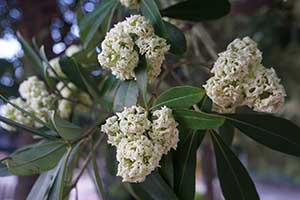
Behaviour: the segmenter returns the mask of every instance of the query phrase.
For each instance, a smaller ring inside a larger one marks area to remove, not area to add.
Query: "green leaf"
[[[121,83],[121,81],[117,79],[113,76],[107,76],[109,77],[104,77],[106,78],[102,81],[99,91],[100,89],[100,93],[99,94],[101,98],[99,100],[103,106],[104,109],[108,111],[111,111],[113,107],[114,99],[114,98],[119,87]]]
[[[225,122],[219,129],[219,133],[221,137],[224,141],[226,144],[230,146],[232,143],[234,138],[235,132],[235,130],[233,126],[227,121],[225,121]]]
[[[55,89],[56,85],[56,81],[55,78],[49,76],[48,70],[51,68],[53,71],[53,69],[50,64],[47,58],[45,51],[44,46],[41,46],[39,53],[40,53],[40,58],[41,56],[43,67],[44,65],[43,74],[44,80],[46,81],[47,85],[50,89]]]
[[[156,0],[141,0],[140,4],[140,8],[143,15],[148,19],[149,19],[154,27],[157,34],[162,37],[167,38],[167,32],[164,24],[161,17],[160,12],[155,1]]]
[[[245,168],[239,160],[230,149],[222,140],[218,134],[212,133],[211,136],[213,143],[216,157],[217,167],[218,174],[221,186],[225,199],[232,200],[258,200],[260,199],[257,192],[254,184]]]
[[[93,24],[85,29],[89,31],[83,31],[81,35],[81,39],[83,42],[84,49],[85,48],[87,48],[90,44],[102,23],[104,22],[106,18],[110,13],[114,13],[114,11],[118,5],[119,3],[118,1],[114,0],[111,0],[107,1],[101,2],[97,9],[94,11],[97,15],[96,20],[95,18],[92,22],[90,21]],[[85,22],[85,18],[83,18],[81,22],[81,24],[85,24],[80,27],[80,30],[84,30],[86,25],[86,24],[82,23]]]
[[[73,141],[83,136],[84,132],[84,130],[80,127],[66,120],[64,120],[58,117],[54,111],[51,116],[51,120],[55,128],[59,134],[62,138],[68,141]]]
[[[136,79],[138,86],[142,95],[145,106],[146,108],[147,106],[147,90],[148,80],[147,65],[146,60],[144,56],[141,56],[139,62],[138,66],[135,71]]]
[[[160,165],[159,172],[162,177],[171,188],[174,188],[174,171],[173,154],[173,150],[166,155],[163,156],[160,162]]]
[[[100,20],[97,18],[102,15],[101,14],[111,7],[115,2],[118,2],[115,0],[103,0],[97,7],[94,11],[83,16],[79,21],[79,28],[82,29],[89,28],[87,27],[93,25],[96,20]]]
[[[93,169],[95,177],[96,183],[97,188],[99,193],[100,193],[103,200],[106,200],[107,199],[105,193],[101,177],[97,163],[97,161],[95,157],[93,159]]]
[[[139,92],[138,87],[136,81],[130,80],[132,81],[127,81],[121,82],[121,83],[116,93],[115,99],[114,102],[114,111],[121,111],[125,108],[123,107],[129,107],[135,105],[136,105],[138,97]]]
[[[183,129],[180,129],[180,140],[176,151],[174,157],[175,186],[174,190],[179,198],[179,199],[183,200],[187,200],[194,199],[195,195],[196,169],[197,154],[197,150],[203,139],[205,135],[203,131],[199,132],[193,131],[187,131]]]
[[[29,44],[21,35],[18,31],[17,34],[17,36],[21,44],[23,49],[26,56],[31,62],[38,70],[41,73],[39,74],[43,74],[44,68],[44,67],[41,60],[38,55]]]
[[[230,4],[228,0],[187,0],[174,5],[167,8],[161,11],[162,15],[167,17],[184,20],[195,21],[200,21],[217,19],[226,15],[230,12]]]
[[[178,28],[174,25],[170,23],[164,21],[165,26],[167,33],[167,41],[170,45],[170,52],[174,54],[181,55],[185,53],[187,49],[187,42],[184,33]]]
[[[205,91],[201,88],[194,87],[190,86],[179,86],[170,89],[160,95],[155,101],[152,108],[150,109],[157,109],[161,107],[162,106],[166,106],[170,108],[188,108],[197,103],[200,102],[203,97],[205,93]]]
[[[26,199],[29,200],[37,200],[48,199],[48,196],[49,192],[53,185],[57,177],[59,170],[59,166],[61,165],[57,165],[55,168],[47,172],[42,173],[36,181],[29,194]]]
[[[213,103],[211,99],[206,95],[205,95],[200,103],[200,105],[198,104],[200,108],[200,110],[204,112],[211,113],[213,105]]]
[[[50,135],[46,133],[43,131],[42,131],[28,127],[16,122],[1,116],[0,117],[0,121],[7,124],[11,126],[28,132],[34,135],[44,137],[42,138],[52,139],[56,139],[56,137],[52,135]]]
[[[225,121],[223,117],[213,115],[202,112],[195,111],[191,110],[180,109],[176,110],[173,110],[173,114],[177,122],[184,127],[196,130],[200,130],[216,128],[220,127],[224,122]]]
[[[55,167],[64,153],[66,149],[66,145],[60,141],[51,141],[45,142],[40,144],[34,145],[21,151],[18,151],[10,156],[9,158],[1,162],[7,165],[9,171],[14,174],[19,176],[37,174],[42,172],[47,171]]]
[[[59,60],[59,61],[61,68],[63,72],[67,76],[69,80],[82,90],[87,91],[87,89],[85,86],[85,84],[81,77],[82,76],[78,73],[77,64],[74,59],[68,57],[64,57]]]
[[[232,125],[237,128],[249,137],[258,142],[272,149],[288,154],[296,156],[300,156],[300,127],[293,123],[285,119],[265,114],[228,114],[223,116],[228,120],[228,122]]]
[[[98,99],[100,98],[98,94],[99,94],[99,92],[97,86],[97,85],[91,76],[85,71],[83,67],[76,63],[76,67],[78,74],[79,74],[82,81],[88,92],[94,99]]]
[[[70,148],[63,156],[59,165],[59,171],[57,177],[51,190],[49,195],[49,199],[62,200],[64,199],[64,191],[66,187],[65,179],[68,172],[68,161],[70,154],[72,151]]]
[[[141,183],[137,184],[131,184],[131,185],[135,191],[141,190],[142,192],[136,192],[138,195],[143,195],[143,192],[145,192],[144,196],[139,196],[140,198],[141,199],[146,200],[150,199],[155,200],[176,200],[178,199],[174,192],[173,191],[163,179],[156,170],[155,172],[153,172],[148,176],[147,176],[145,181]]]

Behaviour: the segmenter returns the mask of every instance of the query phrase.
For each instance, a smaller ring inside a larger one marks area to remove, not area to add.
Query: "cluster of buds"
[[[151,82],[161,73],[161,66],[165,58],[165,53],[171,48],[167,44],[166,40],[156,35],[153,27],[149,21],[145,17],[138,15],[134,15],[117,24],[109,31],[101,45],[103,51],[98,56],[99,63],[105,68],[109,68],[116,77],[121,80],[126,80],[135,79],[135,69],[138,65],[139,61],[139,55],[145,56],[147,62],[148,78],[149,82]]]
[[[206,85],[203,86],[206,90],[207,95],[213,100],[215,112],[234,112],[238,106],[247,106],[254,109],[256,111],[274,113],[279,111],[283,104],[285,99],[286,93],[283,86],[280,84],[280,80],[273,68],[265,68],[262,64],[262,53],[257,47],[257,43],[248,37],[241,39],[236,39],[230,43],[225,51],[219,54],[219,57],[215,63],[213,69],[210,71],[215,75],[207,81]]]
[[[172,148],[176,149],[179,138],[179,132],[177,128],[177,123],[172,115],[172,110],[166,107],[163,107],[159,110],[154,111],[153,113],[149,113],[143,108],[139,106],[131,106],[133,107],[126,108],[121,112],[107,119],[105,124],[100,129],[107,134],[109,143],[117,148],[118,171],[117,175],[122,177],[124,182],[143,182],[146,176],[150,174],[155,168],[159,167],[159,162],[164,154],[167,154]]]

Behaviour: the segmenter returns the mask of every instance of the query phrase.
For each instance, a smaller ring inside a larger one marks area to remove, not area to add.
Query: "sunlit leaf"
[[[160,95],[155,101],[153,105],[152,109],[156,109],[161,107],[162,106],[166,106],[170,108],[188,108],[197,103],[200,102],[206,92],[203,89],[195,87],[189,86],[179,86],[170,89]]]

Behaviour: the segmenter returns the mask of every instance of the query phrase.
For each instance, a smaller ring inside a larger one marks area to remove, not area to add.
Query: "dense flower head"
[[[121,4],[125,6],[126,7],[131,8],[129,9],[134,9],[138,7],[139,0],[120,0]]]
[[[26,80],[21,83],[19,87],[19,92],[22,98],[27,99],[31,99],[43,96],[47,96],[48,94],[46,86],[44,82],[39,80],[38,77],[34,76],[31,76]]]
[[[279,111],[284,102],[284,98],[286,95],[284,88],[280,83],[280,80],[277,76],[275,70],[266,68],[261,64],[262,60],[262,52],[257,48],[257,44],[253,40],[248,37],[241,39],[236,39],[230,43],[225,51],[219,54],[219,57],[215,63],[211,72],[215,75],[210,78],[204,86],[203,86],[206,90],[207,95],[211,98],[214,103],[214,109],[219,112],[234,112],[237,107],[246,105],[252,108],[256,111],[273,113]]]
[[[146,176],[150,174],[156,167],[159,167],[159,162],[163,154],[167,154],[172,148],[176,149],[179,139],[179,135],[177,127],[177,124],[172,115],[172,110],[166,107],[163,107],[159,110],[154,111],[153,113],[149,113],[143,108],[139,106],[133,106],[127,108],[106,120],[106,123],[100,129],[108,135],[108,143],[116,147],[117,149],[118,173],[117,175],[122,177],[125,182],[140,182],[144,181]]]
[[[149,82],[153,81],[160,73],[162,64],[165,59],[165,54],[170,48],[165,39],[155,35],[154,29],[150,22],[145,17],[138,15],[134,15],[127,18],[125,21],[117,23],[107,34],[101,45],[102,51],[98,56],[99,63],[105,68],[109,68],[116,77],[121,80],[126,80],[135,79],[135,75],[134,71],[138,64],[139,60],[139,55],[145,55],[148,66]]]
[[[1,116],[14,121],[20,124],[32,127],[34,122],[33,121],[30,117],[25,114],[12,105],[10,104],[5,104],[1,106],[0,111]],[[26,109],[26,111],[31,112],[32,112],[31,108],[29,106],[25,101],[20,98],[17,98],[10,101],[13,104],[23,109]],[[1,127],[9,131],[14,131],[17,130],[13,127],[4,123],[0,122]]]
[[[55,100],[55,96],[54,95],[50,95],[48,91],[44,82],[40,80],[35,76],[31,76],[26,80],[21,83],[19,88],[19,92],[21,96],[25,101],[29,108],[30,106],[31,113],[35,115],[36,117],[45,122],[47,121],[49,117],[49,113],[53,110],[53,104]],[[34,121],[33,126],[38,128],[43,127],[41,126],[43,125],[36,121]]]

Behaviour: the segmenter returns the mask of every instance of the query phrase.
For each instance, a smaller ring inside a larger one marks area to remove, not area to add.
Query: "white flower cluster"
[[[120,0],[121,4],[125,6],[126,7],[130,8],[131,9],[136,9],[138,7],[139,1],[140,0]]]
[[[21,96],[27,103],[33,112],[34,115],[41,120],[45,122],[48,120],[49,114],[53,109],[53,104],[55,99],[55,95],[50,95],[48,91],[44,82],[39,80],[36,76],[31,76],[33,77],[30,77],[22,83],[21,83],[19,88],[19,92]],[[42,127],[42,124],[39,123],[35,121],[34,126],[38,128]]]
[[[98,56],[99,63],[104,67],[109,68],[116,77],[122,80],[127,80],[135,78],[134,70],[137,66],[139,61],[139,54],[144,55],[147,61],[148,75],[149,82],[153,81],[160,73],[162,64],[165,59],[165,54],[170,48],[165,39],[155,35],[153,27],[149,21],[145,17],[138,15],[134,15],[117,24],[109,31],[101,45],[103,51]]]
[[[284,88],[280,83],[280,80],[277,76],[273,68],[269,69],[264,67],[261,63],[262,59],[262,52],[257,48],[257,44],[249,36],[242,39],[236,39],[228,45],[227,50],[219,54],[219,57],[215,63],[211,71],[215,75],[207,81],[206,85],[203,86],[206,90],[207,95],[211,98],[214,103],[214,109],[219,112],[234,112],[237,107],[246,105],[252,108],[256,111],[273,113],[278,111],[284,103],[284,99],[286,95]]]
[[[0,112],[1,116],[7,117],[6,118],[21,124],[31,127],[33,126],[33,121],[30,117],[26,116],[23,112],[20,111],[10,104],[6,104],[2,106],[1,107]],[[20,98],[17,98],[10,101],[13,104],[29,112],[32,112],[28,104]],[[1,122],[0,121],[0,126],[9,131],[14,131],[17,130],[13,127],[5,123]]]
[[[31,113],[41,120],[45,122],[48,120],[49,113],[52,109],[53,104],[55,96],[49,94],[47,90],[46,85],[35,76],[32,76],[20,84],[19,91],[20,95],[24,100],[17,98],[11,101],[15,105]],[[30,127],[34,127],[39,128],[43,125],[34,120],[29,116],[23,113],[13,106],[9,104],[4,104],[1,109],[1,115],[9,119]],[[14,128],[9,126],[2,123],[2,127],[6,129],[11,131],[15,130]]]
[[[124,111],[113,116],[107,119],[105,124],[100,129],[108,135],[108,142],[117,148],[118,171],[117,175],[122,177],[124,182],[143,182],[146,176],[150,174],[156,167],[159,167],[159,162],[162,156],[172,149],[176,149],[179,138],[179,132],[177,128],[177,123],[172,115],[172,110],[166,107],[163,107],[152,114],[152,120],[149,120],[149,113],[143,108],[139,106],[134,106],[124,109]]]
[[[58,115],[62,118],[67,119],[69,118],[73,110],[73,108],[77,111],[82,112],[86,112],[90,111],[89,107],[91,106],[93,102],[89,95],[85,92],[80,91],[74,84],[70,82],[65,84],[64,82],[59,82],[56,86],[56,88],[59,92],[62,99],[58,100],[58,106],[57,111]]]

